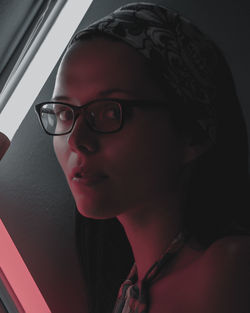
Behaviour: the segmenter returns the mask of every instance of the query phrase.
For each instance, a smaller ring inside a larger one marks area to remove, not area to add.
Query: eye
[[[119,102],[106,100],[100,100],[102,101],[97,101],[92,103],[89,107],[87,111],[88,115],[87,116],[88,123],[94,128],[100,131],[107,132],[111,132],[117,129],[119,129],[121,122],[121,114],[122,114]]]
[[[117,103],[107,102],[100,102],[93,104],[91,107],[91,111],[89,111],[89,113],[88,117],[91,122],[94,123],[98,121],[111,121],[120,120],[120,116],[121,114],[119,106]]]
[[[105,110],[103,110],[102,114],[102,118],[113,119],[119,119],[120,117],[120,110],[116,108],[112,107],[108,108],[105,108]]]
[[[73,113],[70,109],[64,108],[56,112],[57,117],[61,122],[65,122],[72,121],[73,117]]]

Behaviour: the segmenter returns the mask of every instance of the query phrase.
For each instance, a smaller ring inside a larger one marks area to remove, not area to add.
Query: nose
[[[72,151],[76,152],[77,153],[94,153],[99,150],[98,149],[99,146],[98,141],[98,134],[90,129],[91,128],[87,125],[83,115],[79,115],[76,120],[74,126],[72,130],[67,136],[68,136],[67,140],[68,144]]]

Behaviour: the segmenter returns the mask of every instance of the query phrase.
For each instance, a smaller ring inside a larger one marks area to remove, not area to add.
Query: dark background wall
[[[77,260],[74,239],[74,222],[73,218],[74,202],[55,157],[52,146],[52,138],[43,134],[32,107],[27,115],[20,128],[13,139],[12,144],[0,165],[0,216],[4,222],[53,313],[73,312],[78,313],[83,312],[84,302],[84,286],[80,277],[79,264]],[[250,50],[250,6],[246,0],[202,0],[168,0],[151,1],[179,10],[182,14],[190,19],[204,31],[214,39],[224,52],[233,72],[238,93],[248,126],[248,132],[250,136],[250,115],[249,96],[250,64],[249,60]],[[94,0],[79,28],[101,17],[122,5],[132,1],[110,0]],[[47,100],[51,96],[56,70],[54,70],[47,82],[38,96],[36,102]],[[25,97],[20,100],[20,105],[25,101]]]

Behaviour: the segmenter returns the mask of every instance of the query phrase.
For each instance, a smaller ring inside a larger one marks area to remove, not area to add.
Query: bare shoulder
[[[200,259],[200,278],[196,297],[197,305],[200,306],[197,311],[203,310],[203,312],[214,313],[230,313],[236,312],[241,313],[250,312],[250,236],[228,236],[213,243],[206,251]]]
[[[250,313],[250,236],[228,236],[214,242],[210,247],[195,254],[197,256],[186,266],[172,274],[166,276],[151,289],[151,309],[150,313],[172,312],[185,313]]]
[[[241,264],[243,265],[244,263],[249,265],[250,259],[250,236],[228,236],[214,242],[206,251],[203,255],[201,261],[205,262],[213,262],[213,266],[217,264],[219,267],[221,264],[225,265],[223,261],[227,261],[227,264]]]

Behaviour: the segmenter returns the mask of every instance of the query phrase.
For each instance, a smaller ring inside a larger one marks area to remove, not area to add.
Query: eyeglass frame
[[[120,106],[121,117],[120,121],[120,125],[118,129],[111,131],[102,131],[94,128],[90,124],[85,115],[84,119],[86,124],[89,128],[91,130],[98,133],[113,133],[117,132],[121,130],[124,124],[124,112],[126,112],[129,107],[138,106],[138,107],[157,106],[163,106],[167,107],[167,101],[154,100],[130,99],[108,98],[103,98],[99,99],[95,99],[81,106],[77,106],[61,101],[48,101],[39,103],[34,106],[35,111],[37,114],[41,125],[44,130],[48,135],[53,136],[62,136],[70,133],[74,127],[77,119],[80,115],[80,112],[83,111],[83,112],[93,103],[101,101],[112,101],[118,103]],[[40,111],[41,107],[46,104],[60,104],[65,105],[72,109],[73,113],[73,121],[72,126],[69,131],[65,132],[61,134],[53,134],[47,131],[43,124]]]

